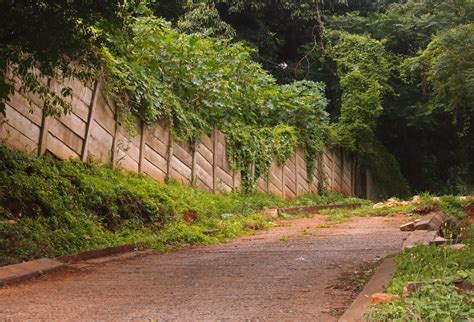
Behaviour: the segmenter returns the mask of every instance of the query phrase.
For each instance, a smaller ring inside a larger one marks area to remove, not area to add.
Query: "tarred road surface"
[[[396,218],[355,218],[342,224],[327,228],[314,228],[326,222],[323,216],[281,222],[283,226],[271,229],[254,236],[240,238],[226,244],[195,247],[184,250],[166,253],[150,251],[84,262],[62,271],[31,281],[0,289],[0,320],[112,320],[244,320],[299,321],[303,320],[324,321],[336,320],[350,304],[356,295],[361,274],[386,254],[401,247],[404,234],[399,231],[400,220]]]

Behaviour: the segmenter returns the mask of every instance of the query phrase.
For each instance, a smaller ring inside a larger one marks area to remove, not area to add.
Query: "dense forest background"
[[[45,100],[52,114],[68,110],[61,97],[47,90],[30,70],[32,66],[39,68],[44,76],[72,76],[87,80],[98,72],[105,73],[110,89],[117,101],[150,122],[166,116],[174,126],[176,137],[193,141],[213,123],[221,126],[230,142],[231,154],[236,167],[245,170],[252,164],[264,175],[271,153],[276,154],[282,161],[290,155],[296,144],[304,144],[310,159],[314,159],[324,144],[341,147],[355,156],[361,164],[369,168],[387,196],[422,192],[462,194],[472,192],[474,181],[474,24],[474,3],[468,0],[415,0],[411,1],[369,0],[297,0],[118,1],[11,1],[0,3],[0,66],[15,64],[14,74],[27,79],[22,88],[7,80],[0,84],[0,95],[5,98],[14,90],[38,92]],[[220,83],[204,92],[195,88],[210,83]],[[273,144],[273,150],[263,148]]]

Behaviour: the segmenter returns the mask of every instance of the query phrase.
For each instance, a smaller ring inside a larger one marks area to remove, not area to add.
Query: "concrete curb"
[[[320,210],[325,209],[354,209],[358,208],[362,206],[362,204],[358,203],[355,203],[351,204],[339,204],[321,205],[301,206],[297,207],[283,208],[279,208],[278,211],[280,213],[282,212],[290,214],[301,214],[314,213]]]
[[[35,277],[39,276],[47,272],[51,272],[65,266],[65,264],[55,260],[47,258],[43,258],[39,259],[17,264],[0,267],[0,285],[9,285],[21,281]]]
[[[384,291],[385,285],[394,274],[396,267],[394,257],[388,257],[384,259],[382,263],[361,292],[349,307],[343,315],[339,318],[338,322],[347,322],[364,321],[363,316],[368,310],[371,303],[371,295],[375,293],[380,293]]]
[[[128,245],[114,246],[95,250],[87,251],[69,255],[63,256],[58,258],[61,262],[68,263],[75,263],[81,261],[102,257],[118,254],[126,253],[136,251],[142,250],[144,249],[143,245],[127,244]]]
[[[68,264],[91,259],[136,251],[145,249],[142,245],[126,245],[109,247],[102,249],[93,250],[74,254],[60,257],[56,259],[42,258],[21,263],[0,267],[0,286],[3,286],[30,279],[56,270],[64,267]]]

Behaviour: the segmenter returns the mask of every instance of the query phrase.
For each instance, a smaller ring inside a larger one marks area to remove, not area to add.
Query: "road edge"
[[[81,261],[102,257],[144,250],[143,245],[129,244],[125,245],[115,246],[77,253],[52,259],[44,257],[42,258],[11,265],[0,267],[0,287],[31,279],[57,270],[65,267],[69,264],[75,263]]]
[[[347,322],[364,321],[363,317],[370,307],[371,301],[371,295],[375,293],[380,293],[384,291],[386,284],[392,277],[396,269],[396,265],[394,255],[393,255],[384,259],[362,291],[356,298],[342,316],[337,320],[340,322]]]

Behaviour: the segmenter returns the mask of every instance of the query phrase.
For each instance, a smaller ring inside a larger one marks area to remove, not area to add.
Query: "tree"
[[[0,112],[4,112],[5,102],[10,94],[16,90],[22,93],[31,92],[39,94],[41,99],[45,101],[45,108],[47,113],[57,115],[68,110],[71,106],[63,99],[71,94],[71,88],[66,88],[60,93],[56,93],[50,90],[46,83],[45,78],[50,78],[62,79],[70,77],[75,77],[85,81],[90,80],[99,65],[97,51],[103,44],[105,39],[98,31],[98,27],[106,25],[124,29],[129,14],[135,7],[139,5],[139,1],[109,0],[96,1],[88,0],[63,0],[59,1],[51,0],[11,0],[0,2]],[[16,77],[22,78],[22,83],[16,82]],[[8,78],[5,77],[8,70]]]

